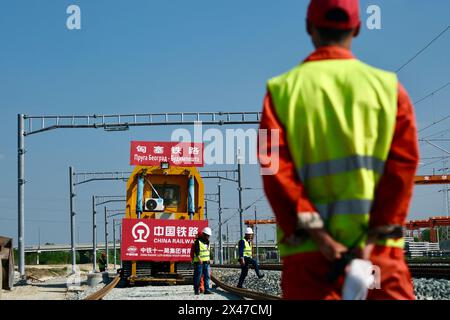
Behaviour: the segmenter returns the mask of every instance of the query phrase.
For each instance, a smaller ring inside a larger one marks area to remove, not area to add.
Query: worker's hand
[[[315,243],[318,244],[320,252],[322,253],[327,260],[332,261],[339,260],[342,256],[342,254],[348,251],[347,247],[333,239],[324,229],[313,229],[309,230],[309,234]]]
[[[239,261],[240,265],[243,266],[244,266],[245,262],[244,258],[240,258]]]
[[[203,262],[199,257],[199,264],[202,265],[203,263]]]

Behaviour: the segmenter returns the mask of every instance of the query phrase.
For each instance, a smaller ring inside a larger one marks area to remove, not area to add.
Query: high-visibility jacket
[[[202,261],[203,262],[209,262],[210,260],[210,248],[209,244],[206,244],[199,240],[197,240],[199,244],[199,255],[195,255],[193,260],[194,264],[195,262],[199,262],[199,257]]]
[[[244,238],[242,240],[244,244],[243,255],[243,257],[247,257],[252,258],[252,244]]]
[[[354,245],[356,240],[368,229],[369,218],[376,187],[383,173],[393,137],[396,123],[398,81],[395,74],[371,67],[354,58],[344,60],[326,60],[303,63],[289,72],[269,81],[268,87],[278,119],[286,130],[286,138],[296,170],[305,188],[309,198],[318,212],[325,228],[335,240],[347,246]],[[280,242],[279,247],[282,257],[298,253],[318,251],[318,245],[311,239],[307,239],[299,245],[293,246]],[[395,240],[381,241],[377,244],[398,247],[402,247],[403,239]],[[281,240],[284,236],[279,228],[278,236]],[[357,245],[362,247],[366,239],[362,239]]]

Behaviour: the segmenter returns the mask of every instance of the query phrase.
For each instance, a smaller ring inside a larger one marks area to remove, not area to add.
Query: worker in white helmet
[[[210,246],[209,239],[212,234],[211,228],[207,227],[202,230],[201,235],[195,240],[194,245],[194,253],[193,257],[194,275],[193,279],[194,281],[194,291],[195,295],[199,295],[199,291],[202,274],[204,279],[204,288],[205,286],[204,294],[212,294],[209,288],[210,276]]]
[[[253,247],[252,245],[253,235],[253,231],[251,227],[246,228],[245,237],[239,241],[238,247],[239,249],[239,262],[241,266],[241,273],[239,281],[237,287],[242,289],[244,281],[248,274],[249,265],[253,265],[257,276],[260,279],[264,277],[264,274],[260,274],[259,266],[256,260],[252,258],[252,251]]]

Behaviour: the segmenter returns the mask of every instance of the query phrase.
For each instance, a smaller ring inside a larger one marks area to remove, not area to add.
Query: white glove
[[[366,300],[368,293],[369,288],[373,285],[375,279],[373,275],[373,266],[371,262],[367,260],[355,259],[350,263],[347,269],[345,280],[343,287],[342,298],[344,300]]]

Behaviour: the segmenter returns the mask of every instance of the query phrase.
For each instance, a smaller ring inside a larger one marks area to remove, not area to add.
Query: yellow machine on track
[[[127,183],[127,187],[125,219],[161,219],[184,220],[204,220],[204,186],[203,181],[196,167],[170,167],[164,163],[159,166],[136,166]],[[122,278],[132,285],[138,282],[187,282],[192,281],[191,277],[193,271],[191,263],[173,261],[169,262],[149,261],[123,261]]]

